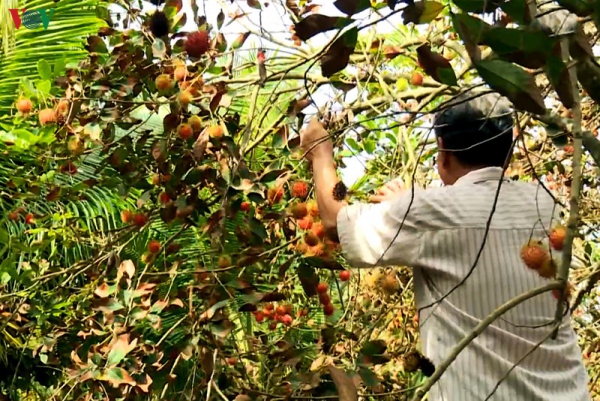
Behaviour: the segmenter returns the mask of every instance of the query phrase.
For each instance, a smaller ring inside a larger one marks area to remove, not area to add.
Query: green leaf
[[[494,60],[483,60],[474,65],[482,79],[494,90],[508,98],[514,105],[518,109],[531,112],[537,114],[544,114],[546,110],[540,88],[536,86],[534,77],[519,67],[511,63],[501,60],[496,59]]]
[[[438,80],[442,83],[449,86],[456,86],[458,83],[456,75],[453,69],[454,68],[439,68],[437,72]]]
[[[37,63],[37,67],[39,75],[43,80],[50,80],[52,77],[52,73],[50,65],[45,59],[40,59]]]
[[[337,0],[334,2],[334,6],[344,13],[348,15],[352,15],[363,11],[371,7],[371,0]]]
[[[112,366],[116,365],[121,362],[124,358],[126,354],[124,349],[116,348],[112,348],[108,355],[107,362],[108,366]]]
[[[535,31],[520,29],[497,27],[493,27],[485,31],[482,43],[490,47],[502,58],[528,68],[535,69],[543,67],[551,54],[556,42],[541,31]]]
[[[403,20],[404,24],[412,23],[417,24],[427,24],[434,20],[441,12],[446,7],[442,4],[432,0],[421,0],[407,6],[403,11]]]
[[[279,177],[286,173],[288,171],[285,169],[277,169],[275,170],[267,170],[260,178],[260,182],[265,183],[269,183],[274,181]]]
[[[364,148],[367,153],[372,155],[376,148],[376,142],[373,140],[365,140],[363,143]]]
[[[552,86],[556,92],[560,100],[567,109],[573,108],[575,101],[573,90],[573,87],[571,83],[569,71],[566,64],[565,64],[560,57],[552,56],[547,61],[546,65],[544,66],[544,70]]]
[[[528,3],[528,0],[511,0],[500,5],[502,10],[516,22],[521,25],[528,25],[531,21],[531,15]]]
[[[122,384],[134,385],[137,383],[133,379],[129,374],[129,373],[122,368],[118,367],[114,367],[107,370],[101,379],[109,382],[116,387]]]
[[[268,236],[268,234],[263,224],[257,219],[253,217],[252,216],[249,220],[249,222],[250,230],[256,235],[263,240],[265,240]]]
[[[50,93],[51,87],[51,81],[47,80],[41,80],[37,82],[36,87],[39,92],[43,97],[47,97]]]
[[[354,138],[349,137],[349,138],[346,139],[346,142],[351,149],[357,152],[361,152],[361,148]]]
[[[56,60],[55,61],[53,71],[55,77],[57,77],[62,76],[65,71],[66,66],[65,65],[65,60],[63,59],[58,59]]]
[[[484,36],[485,32],[491,28],[491,26],[478,17],[463,13],[461,13],[452,15],[452,23],[456,31],[464,42],[475,45],[480,44]]]
[[[222,10],[221,9],[217,17],[217,28],[220,30],[222,27],[224,22],[225,16]]]
[[[314,268],[306,263],[301,263],[297,269],[298,277],[300,281],[306,295],[310,297],[317,295],[317,291],[316,288],[320,281],[318,276]]]

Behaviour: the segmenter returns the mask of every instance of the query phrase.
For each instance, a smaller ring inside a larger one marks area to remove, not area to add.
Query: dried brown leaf
[[[353,380],[342,370],[331,365],[328,368],[333,381],[337,388],[340,401],[358,401],[358,395],[356,387]]]

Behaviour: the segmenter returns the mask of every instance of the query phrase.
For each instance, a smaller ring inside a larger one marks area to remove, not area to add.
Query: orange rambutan
[[[312,226],[313,220],[311,216],[305,216],[305,217],[297,221],[297,224],[300,229],[305,230],[309,230]]]
[[[297,181],[293,183],[292,188],[292,196],[297,198],[304,199],[307,197],[308,193],[308,186],[306,182],[302,181]]]
[[[294,218],[299,219],[306,217],[308,213],[308,209],[306,204],[304,203],[299,203],[292,205],[290,208],[290,212]]]
[[[542,268],[543,264],[546,263],[550,256],[547,250],[542,246],[541,242],[533,240],[531,240],[522,247],[520,254],[521,258],[524,262],[527,267],[534,270],[538,270]]]
[[[551,245],[554,250],[561,251],[563,248],[563,246],[566,235],[566,228],[560,225],[556,226],[550,234],[549,239]]]

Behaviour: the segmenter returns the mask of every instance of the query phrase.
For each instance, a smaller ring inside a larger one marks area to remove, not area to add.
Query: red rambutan
[[[207,31],[199,31],[188,34],[187,39],[185,43],[185,50],[189,56],[193,57],[198,58],[207,52],[209,48],[209,35]]]

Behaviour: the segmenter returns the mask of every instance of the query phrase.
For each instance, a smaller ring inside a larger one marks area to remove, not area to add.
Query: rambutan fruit
[[[395,274],[391,273],[390,273],[381,278],[380,285],[380,287],[386,295],[393,295],[397,293],[399,289],[399,283],[397,278]]]
[[[308,246],[312,247],[318,245],[320,241],[319,240],[319,239],[314,233],[310,232],[311,233],[307,233],[304,237],[304,241]]]
[[[57,114],[66,115],[69,111],[69,102],[66,100],[60,100],[56,107],[56,112]]]
[[[246,212],[250,209],[251,205],[249,202],[242,202],[240,205],[240,210],[244,212]]]
[[[316,201],[311,201],[307,203],[307,206],[309,214],[313,217],[318,217],[319,215],[319,210],[318,205]]]
[[[219,139],[223,136],[224,132],[222,127],[220,126],[222,125],[213,125],[208,128],[208,130],[209,136],[212,138]]]
[[[55,111],[51,108],[45,108],[47,109],[40,110],[38,117],[41,125],[46,125],[57,122],[56,121],[56,115]]]
[[[156,78],[155,83],[156,87],[159,91],[160,92],[166,92],[170,91],[173,87],[173,82],[170,76],[166,74],[161,74]]]
[[[172,201],[171,200],[170,196],[165,192],[163,192],[159,194],[159,201],[163,204],[167,204]]]
[[[33,214],[31,213],[27,213],[25,217],[25,220],[26,224],[34,224],[35,222],[35,218]]]
[[[332,194],[335,200],[339,201],[343,201],[346,198],[347,194],[347,188],[343,182],[339,181],[335,185],[333,189]]]
[[[573,285],[569,282],[566,286],[564,290],[565,298],[568,300],[570,297],[572,293],[573,289]],[[560,289],[554,289],[552,292],[554,298],[559,299],[560,299],[561,292]]]
[[[274,204],[277,203],[283,198],[284,192],[282,187],[279,187],[275,188],[270,188],[267,192],[267,197],[270,202]]]
[[[292,196],[297,198],[304,199],[307,197],[308,193],[308,186],[306,182],[302,181],[296,181],[292,186]]]
[[[61,165],[60,167],[60,171],[63,173],[74,175],[77,174],[78,170],[76,165],[71,161],[67,161],[67,162]]]
[[[230,257],[225,255],[223,255],[219,258],[218,263],[218,267],[223,269],[231,266],[232,262]]]
[[[312,217],[311,216],[307,216],[297,221],[297,223],[298,227],[302,230],[308,230],[312,227],[313,221]]]
[[[323,239],[325,235],[325,229],[322,223],[320,222],[316,222],[312,225],[311,232],[314,233],[319,239]]]
[[[286,315],[283,315],[281,320],[284,325],[289,326],[292,324],[293,320],[293,318],[288,314],[284,314]]]
[[[189,124],[194,132],[200,132],[200,131],[202,128],[202,120],[197,115],[193,115],[187,120],[187,124]]]
[[[539,270],[543,265],[549,258],[550,256],[547,250],[542,246],[541,242],[533,240],[531,240],[522,247],[520,254],[521,258],[524,262],[527,267],[534,270]]]
[[[334,311],[335,310],[333,305],[330,303],[323,306],[323,311],[325,315],[325,316],[329,316],[333,315]]]
[[[135,224],[139,227],[143,227],[148,221],[148,217],[143,213],[137,213],[133,215],[133,220]]]
[[[293,205],[292,205],[289,210],[292,216],[297,219],[301,219],[308,215],[308,209],[306,204],[304,203],[298,203]]]
[[[556,263],[553,259],[549,258],[542,265],[537,271],[540,276],[544,278],[552,278],[556,276],[557,271],[557,267]]]
[[[31,100],[26,98],[22,98],[17,101],[16,106],[18,111],[24,114],[27,114],[31,112],[33,106]]]
[[[209,47],[209,33],[204,30],[200,31],[194,32],[188,34],[184,47],[189,56],[196,58],[200,57],[208,51]]]
[[[554,228],[550,234],[549,239],[552,248],[558,251],[562,251],[564,242],[566,235],[566,231],[565,227],[559,225]]]
[[[155,240],[151,240],[148,245],[148,251],[153,254],[155,254],[159,252],[161,248],[161,245],[159,241]]]
[[[350,278],[351,272],[348,270],[342,270],[339,274],[339,279],[344,282],[349,280]]]
[[[192,127],[188,124],[183,123],[185,124],[180,124],[178,127],[178,134],[182,140],[188,140],[191,136],[192,138],[193,132]]]
[[[297,252],[304,254],[308,253],[309,247],[306,243],[302,242],[298,242],[295,247]]]
[[[181,92],[180,93],[178,97],[179,102],[183,105],[187,105],[191,103],[193,100],[193,96],[189,90],[185,90]]]
[[[170,23],[168,18],[166,14],[162,11],[156,11],[150,18],[149,22],[149,26],[150,30],[155,37],[159,38],[164,36],[168,34],[170,29]]]
[[[84,151],[84,142],[77,136],[73,136],[68,140],[67,147],[71,154],[76,155],[76,156],[82,154]]]
[[[317,286],[316,291],[317,289],[317,293],[322,294],[320,293],[325,293],[327,292],[329,288],[328,284],[324,282],[320,282]]]
[[[185,66],[180,66],[174,69],[174,76],[175,80],[180,82],[185,80],[185,79],[188,75],[187,67]]]
[[[133,218],[133,214],[131,211],[127,210],[122,210],[121,213],[121,221],[126,224],[130,223],[131,222]]]
[[[329,295],[325,292],[326,293],[319,293],[318,298],[319,296],[319,301],[322,305],[326,305],[331,303],[331,300]]]

